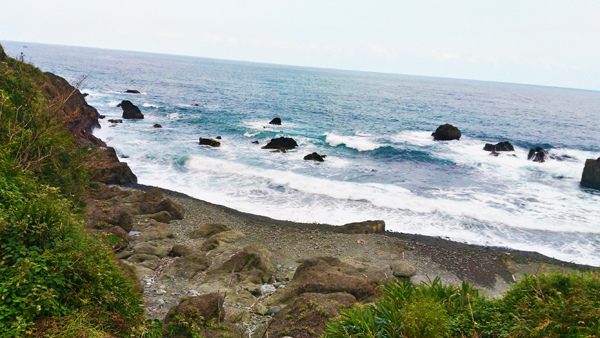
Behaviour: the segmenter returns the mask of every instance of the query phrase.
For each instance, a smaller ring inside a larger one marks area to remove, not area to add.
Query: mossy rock
[[[245,237],[245,236],[246,235],[241,232],[234,230],[229,230],[212,235],[208,240],[214,239],[219,241],[220,242],[229,243],[233,243]]]
[[[160,211],[160,212],[152,214],[149,214],[145,215],[146,218],[155,220],[155,221],[163,223],[169,224],[171,220],[171,215],[169,212],[165,211]]]
[[[208,238],[213,235],[223,232],[231,230],[231,229],[221,223],[210,223],[208,224],[204,224],[195,229],[190,232],[189,236],[191,239],[204,238]]]
[[[223,306],[224,301],[223,296],[216,293],[211,293],[203,295],[183,298],[178,305],[174,307],[169,311],[164,320],[165,325],[173,327],[180,326],[180,321],[184,321],[188,323],[192,323],[202,327],[212,322],[224,320],[225,312]]]
[[[162,258],[167,256],[171,250],[171,245],[170,241],[166,240],[156,240],[158,241],[153,241],[141,243],[134,246],[133,245],[133,249],[136,254],[144,254],[153,255]]]
[[[174,244],[169,255],[175,257],[180,257],[188,255],[192,253],[192,249],[188,246],[184,244]]]
[[[211,262],[204,253],[192,253],[192,254],[177,258],[173,264],[162,274],[165,276],[172,276],[179,277],[187,279],[191,279],[198,273],[205,270],[210,266]]]

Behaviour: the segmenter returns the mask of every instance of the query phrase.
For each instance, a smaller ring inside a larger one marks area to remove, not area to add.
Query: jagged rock
[[[545,162],[545,161],[548,156],[548,152],[542,148],[540,147],[535,147],[537,148],[533,148],[529,151],[527,159],[535,162],[539,162],[541,163]]]
[[[133,173],[126,163],[120,162],[114,148],[110,147],[99,147],[94,157],[94,160],[91,160],[87,163],[91,173],[91,177],[93,181],[108,184],[116,184],[120,185],[130,183],[137,183],[137,178]]]
[[[361,234],[378,233],[385,232],[385,222],[382,220],[367,220],[369,221],[350,223],[341,226],[337,229],[339,232],[351,234]]]
[[[276,125],[281,125],[282,122],[280,118],[276,118],[272,119],[269,123],[269,124]]]
[[[123,123],[122,119],[109,119],[108,122],[113,123]]]
[[[247,283],[260,284],[268,283],[274,274],[275,270],[270,260],[272,255],[265,247],[259,244],[253,244],[246,247],[235,254],[214,272],[213,278],[217,278],[221,277],[230,278],[231,274],[235,273],[240,281]]]
[[[415,267],[406,261],[396,261],[392,263],[391,262],[390,266],[392,273],[395,277],[411,277],[415,275],[417,270],[416,267]]]
[[[596,159],[597,160],[591,159],[587,159],[585,163],[584,169],[582,173],[581,185],[585,187],[600,190],[600,158]]]
[[[136,94],[140,94],[140,91],[136,90],[132,90],[128,89],[129,90],[125,90],[124,93]]]
[[[199,144],[201,145],[205,145],[213,147],[220,147],[220,142],[210,138],[202,138],[202,136],[199,140]]]
[[[132,102],[128,100],[123,100],[119,105],[118,103],[117,107],[121,107],[123,111],[123,113],[122,117],[125,119],[143,119],[144,117],[139,108],[132,103]]]
[[[223,306],[224,299],[219,293],[212,293],[203,295],[190,297],[182,299],[179,304],[171,309],[166,316],[164,320],[165,326],[176,320],[175,316],[179,316],[185,320],[195,324],[199,326],[203,326],[215,320],[220,321],[224,319],[225,313]]]
[[[268,337],[281,337],[285,336],[298,337],[318,337],[325,333],[326,325],[330,318],[336,317],[341,309],[347,308],[356,303],[356,298],[346,293],[332,293],[328,294],[312,293],[306,293],[298,297],[290,304],[277,313],[270,324],[268,330]]]
[[[314,153],[305,156],[304,159],[305,160],[311,160],[320,162],[324,162],[324,160],[322,156],[315,152],[312,152]]]
[[[293,149],[299,145],[296,142],[293,138],[279,137],[281,138],[273,138],[268,144],[261,148],[266,149],[285,149],[290,150],[288,149]]]
[[[161,125],[157,123],[158,124],[154,124],[153,127],[154,128],[162,128],[162,126]]]
[[[459,140],[461,136],[461,133],[459,129],[449,124],[445,124],[440,126],[436,129],[436,130],[432,135],[434,138],[434,140]]]
[[[492,144],[486,143],[483,149],[486,151],[494,152],[505,151],[514,151],[514,147],[511,143],[507,141],[503,141],[496,144]]]
[[[171,219],[176,219],[180,220],[184,218],[185,212],[184,208],[182,206],[175,203],[170,199],[169,198],[165,198],[158,204],[156,208],[156,212],[165,211],[166,211],[171,215]]]
[[[193,239],[202,238],[207,238],[219,233],[231,230],[231,229],[221,223],[207,223],[209,224],[204,224],[190,232],[189,237]]]

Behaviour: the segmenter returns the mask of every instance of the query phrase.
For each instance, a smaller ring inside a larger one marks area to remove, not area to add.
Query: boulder
[[[167,211],[171,216],[171,219],[176,219],[181,220],[184,218],[185,212],[184,207],[174,202],[169,198],[166,198],[161,201],[160,201],[156,207],[155,212]]]
[[[492,144],[486,143],[483,149],[486,151],[494,152],[505,151],[514,151],[514,147],[511,143],[507,141],[503,141],[496,144]]]
[[[584,187],[600,190],[600,158],[596,159],[597,160],[591,159],[587,159],[584,168],[582,175],[581,184]]]
[[[139,108],[132,103],[132,102],[128,100],[123,100],[119,105],[118,103],[117,107],[121,107],[123,111],[123,113],[122,117],[125,119],[143,119],[144,117]]]
[[[134,253],[139,254],[144,254],[156,256],[162,258],[167,257],[171,250],[171,245],[170,241],[166,240],[153,240],[155,241],[146,242],[138,244],[133,247]]]
[[[223,320],[225,316],[225,312],[223,308],[224,297],[218,293],[211,293],[203,295],[190,297],[182,299],[179,304],[171,309],[166,316],[164,320],[165,326],[173,322],[177,322],[177,316],[184,320],[197,325],[198,326],[204,326],[210,322]]]
[[[282,122],[280,118],[277,117],[277,118],[272,119],[269,123],[269,124],[274,125],[281,125]]]
[[[139,94],[141,93],[137,90],[133,90],[127,89],[129,90],[124,91],[124,93],[135,94]]]
[[[128,232],[119,226],[112,226],[112,227],[105,229],[101,230],[104,232],[113,235],[117,240],[118,238],[119,242],[114,244],[112,249],[114,252],[118,252],[123,250],[129,246],[129,237]]]
[[[280,337],[289,336],[298,338],[311,337],[319,337],[325,333],[327,322],[338,315],[341,309],[347,308],[356,303],[356,298],[346,293],[333,293],[329,294],[307,293],[296,298],[292,303],[281,310],[277,313],[268,327],[268,337]]]
[[[416,267],[415,267],[406,261],[402,260],[391,262],[390,266],[392,273],[395,277],[411,277],[415,275],[417,271]]]
[[[108,122],[113,123],[123,123],[122,119],[109,119]]]
[[[261,284],[268,283],[276,272],[270,260],[272,255],[265,247],[259,244],[254,244],[246,247],[236,253],[228,260],[221,265],[215,272],[216,274],[212,277],[221,277],[230,278],[232,272],[236,274],[241,282],[256,284]]]
[[[180,257],[188,255],[192,253],[193,253],[192,249],[188,246],[184,244],[174,244],[169,255],[175,257]]]
[[[199,144],[201,145],[205,145],[213,147],[220,147],[221,143],[220,142],[210,138],[202,138],[202,136],[199,140]]]
[[[209,267],[211,263],[204,252],[200,253],[194,253],[184,256],[177,258],[175,261],[163,274],[164,277],[174,276],[179,277],[186,279],[190,279],[194,277],[197,273],[205,270]]]
[[[365,271],[360,271],[356,268],[333,257],[317,257],[303,262],[297,269],[292,280],[283,291],[275,293],[269,301],[273,304],[284,303],[292,298],[304,293],[329,293],[344,292],[353,295],[356,299],[360,301],[372,299],[376,294],[375,287],[384,281],[380,278],[372,275]]]
[[[268,144],[261,148],[266,149],[293,149],[299,145],[296,142],[293,138],[279,137],[281,138],[273,138]]]
[[[382,220],[369,220],[367,221],[350,223],[343,225],[336,229],[338,232],[352,234],[363,234],[378,233],[385,232],[385,222]]]
[[[161,128],[163,127],[159,124],[155,124],[154,123],[153,128]]]
[[[208,238],[216,234],[227,231],[232,230],[221,223],[207,223],[209,224],[204,224],[195,229],[190,232],[189,237],[193,239],[202,238]]]
[[[165,211],[160,211],[160,212],[152,214],[148,214],[144,216],[148,218],[148,219],[152,219],[158,222],[162,223],[166,223],[166,224],[170,223],[171,219],[171,215],[169,212]]]
[[[304,159],[305,160],[309,160],[321,162],[324,162],[324,160],[322,156],[315,152],[312,152],[314,153],[305,156]]]
[[[546,158],[548,158],[548,152],[542,148],[541,147],[537,147],[535,148],[531,148],[528,154],[527,160],[531,160],[534,162],[538,162],[542,163],[545,162]]]
[[[434,138],[434,140],[459,140],[461,136],[461,133],[459,129],[449,124],[445,124],[440,126],[436,129],[436,130],[432,135]]]

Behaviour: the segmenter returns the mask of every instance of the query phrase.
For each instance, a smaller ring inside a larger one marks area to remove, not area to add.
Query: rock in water
[[[297,142],[292,138],[281,137],[276,139],[274,138],[266,145],[261,148],[266,149],[293,149],[298,146]]]
[[[436,129],[436,130],[432,135],[434,138],[434,140],[459,140],[461,136],[461,133],[459,129],[449,124],[445,124],[440,126]]]
[[[125,93],[135,94],[139,94],[141,93],[137,90],[131,90],[129,89],[124,92]]]
[[[123,109],[123,113],[122,117],[125,119],[143,119],[144,117],[139,108],[132,103],[132,102],[127,100],[123,100],[120,104],[117,105],[117,107],[121,107]]]
[[[529,151],[527,159],[535,162],[539,162],[541,163],[545,162],[545,161],[548,156],[548,152],[542,148],[540,147],[535,147],[537,148],[533,148]]]
[[[161,128],[163,127],[159,124],[155,124],[154,123],[153,128]]]
[[[514,147],[511,143],[507,141],[503,141],[496,144],[495,145],[487,143],[485,144],[484,149],[486,151],[494,152],[505,151],[514,151]]]
[[[597,160],[591,159],[587,159],[585,165],[582,175],[581,184],[583,186],[589,188],[600,190],[600,158],[596,159]]]
[[[324,160],[322,156],[315,152],[312,152],[314,153],[305,156],[304,159],[305,160],[311,160],[320,162],[324,162]]]
[[[276,118],[272,119],[269,123],[269,124],[276,125],[281,125],[281,119],[279,118]]]
[[[220,147],[220,142],[210,138],[200,138],[199,140],[199,144],[202,145],[206,145],[214,147]]]

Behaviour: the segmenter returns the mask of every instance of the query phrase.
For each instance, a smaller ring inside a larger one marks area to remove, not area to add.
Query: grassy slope
[[[83,204],[79,199],[90,184],[83,162],[87,149],[77,147],[74,139],[65,127],[65,122],[59,114],[66,98],[52,97],[52,86],[47,77],[37,67],[6,57],[0,45],[0,336],[47,335],[79,336],[86,331],[88,336],[127,335],[143,328],[143,312],[140,306],[140,296],[132,291],[132,284],[119,269],[113,255],[101,239],[95,239],[83,230]]]

